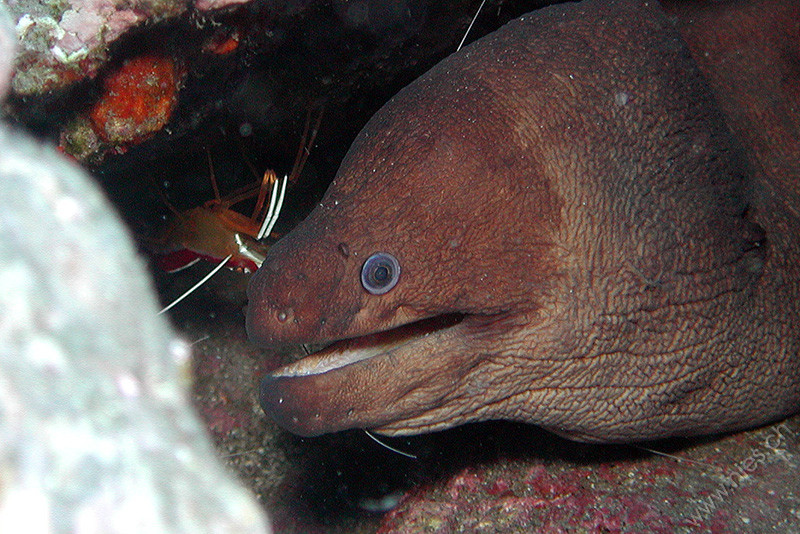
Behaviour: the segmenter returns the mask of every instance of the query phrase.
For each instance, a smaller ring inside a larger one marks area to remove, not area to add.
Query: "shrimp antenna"
[[[721,467],[710,463],[691,459],[667,453],[649,448],[634,444],[630,444],[631,447],[642,450],[649,453],[673,459],[679,462],[683,462],[700,465],[700,466],[709,467],[717,471],[724,471]]]
[[[196,290],[219,271],[232,258],[232,254],[229,254],[211,271],[204,277],[188,290],[185,292],[171,303],[158,312],[158,316],[169,310],[188,296]]]
[[[221,199],[219,189],[216,179],[213,164],[212,158],[209,148],[205,147],[208,162],[209,170],[209,177],[215,197],[215,199],[218,203]]]
[[[270,196],[270,203],[263,223],[256,237],[257,240],[261,240],[264,237],[270,234],[280,214],[285,196],[286,188],[289,177],[285,175],[282,180],[274,182],[272,192]]]
[[[400,450],[393,447],[381,441],[366,429],[362,430],[373,440],[377,443],[389,450],[400,455],[413,459],[417,459],[417,456]]]
[[[487,0],[483,0],[479,6],[464,35],[456,50],[457,53],[463,46],[470,31],[474,24],[486,1]]]
[[[289,180],[294,183],[301,173],[306,163],[315,140],[318,133],[324,112],[324,106],[320,107],[316,118],[313,117],[314,113],[310,108],[307,113],[303,132],[299,148],[296,154],[292,170],[289,176]]]

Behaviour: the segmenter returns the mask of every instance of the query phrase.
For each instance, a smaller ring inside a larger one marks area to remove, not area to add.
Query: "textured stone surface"
[[[190,347],[178,339],[160,315],[151,285],[127,234],[110,205],[80,168],[67,162],[50,146],[40,144],[21,132],[0,124],[0,388],[0,532],[187,532],[270,532],[262,511],[217,461],[205,430],[187,400]],[[7,55],[8,49],[0,49],[0,68]],[[9,41],[0,37],[0,47]]]
[[[2,99],[6,93],[11,76],[11,71],[15,41],[10,17],[4,4],[0,4],[0,99]]]
[[[407,493],[399,506],[385,517],[379,533],[422,532],[646,532],[650,533],[693,532],[793,532],[800,528],[800,484],[794,474],[800,465],[800,418],[782,424],[714,440],[652,445],[655,450],[668,450],[674,457],[665,457],[634,448],[587,446],[561,443],[556,437],[543,446],[550,451],[542,455],[536,435],[511,426],[509,436],[516,438],[516,444],[505,451],[518,451],[513,457],[499,458],[492,462],[464,467],[451,476]],[[527,440],[531,445],[529,454],[518,454]]]

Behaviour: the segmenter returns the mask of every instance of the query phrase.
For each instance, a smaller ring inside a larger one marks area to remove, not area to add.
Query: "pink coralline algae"
[[[112,42],[124,32],[144,19],[144,14],[131,9],[125,9],[112,0],[72,0],[70,8],[61,17],[60,26],[63,31],[61,37],[57,38],[51,49],[56,57],[67,58],[74,54],[81,54],[81,51],[97,45],[99,41]]]
[[[132,28],[146,21],[152,23],[179,15],[186,10],[187,2],[171,0],[71,0],[65,3],[48,3],[41,0],[15,0],[7,4],[15,18],[17,39],[19,44],[12,87],[17,94],[35,94],[65,86],[80,79],[93,77],[109,57],[109,45]]]
[[[196,8],[201,11],[216,9],[220,9],[226,7],[234,5],[243,4],[248,2],[251,0],[198,0],[194,3]]]

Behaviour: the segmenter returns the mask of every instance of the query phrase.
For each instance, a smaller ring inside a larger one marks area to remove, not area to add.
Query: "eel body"
[[[641,0],[589,0],[546,8],[519,18],[441,62],[387,103],[359,133],[323,200],[303,222],[274,246],[248,286],[247,328],[252,341],[266,345],[336,341],[328,348],[273,372],[262,381],[261,402],[265,411],[293,433],[312,435],[352,428],[370,428],[386,434],[419,433],[492,418],[525,421],[577,440],[619,442],[737,430],[779,419],[800,410],[800,2],[789,0],[660,3]]]

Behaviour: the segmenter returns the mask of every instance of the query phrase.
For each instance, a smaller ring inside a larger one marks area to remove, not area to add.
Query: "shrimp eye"
[[[381,295],[386,293],[392,289],[397,283],[400,275],[400,265],[397,259],[393,255],[383,252],[378,252],[371,255],[365,262],[361,271],[361,281],[364,288],[370,293],[376,295]]]

